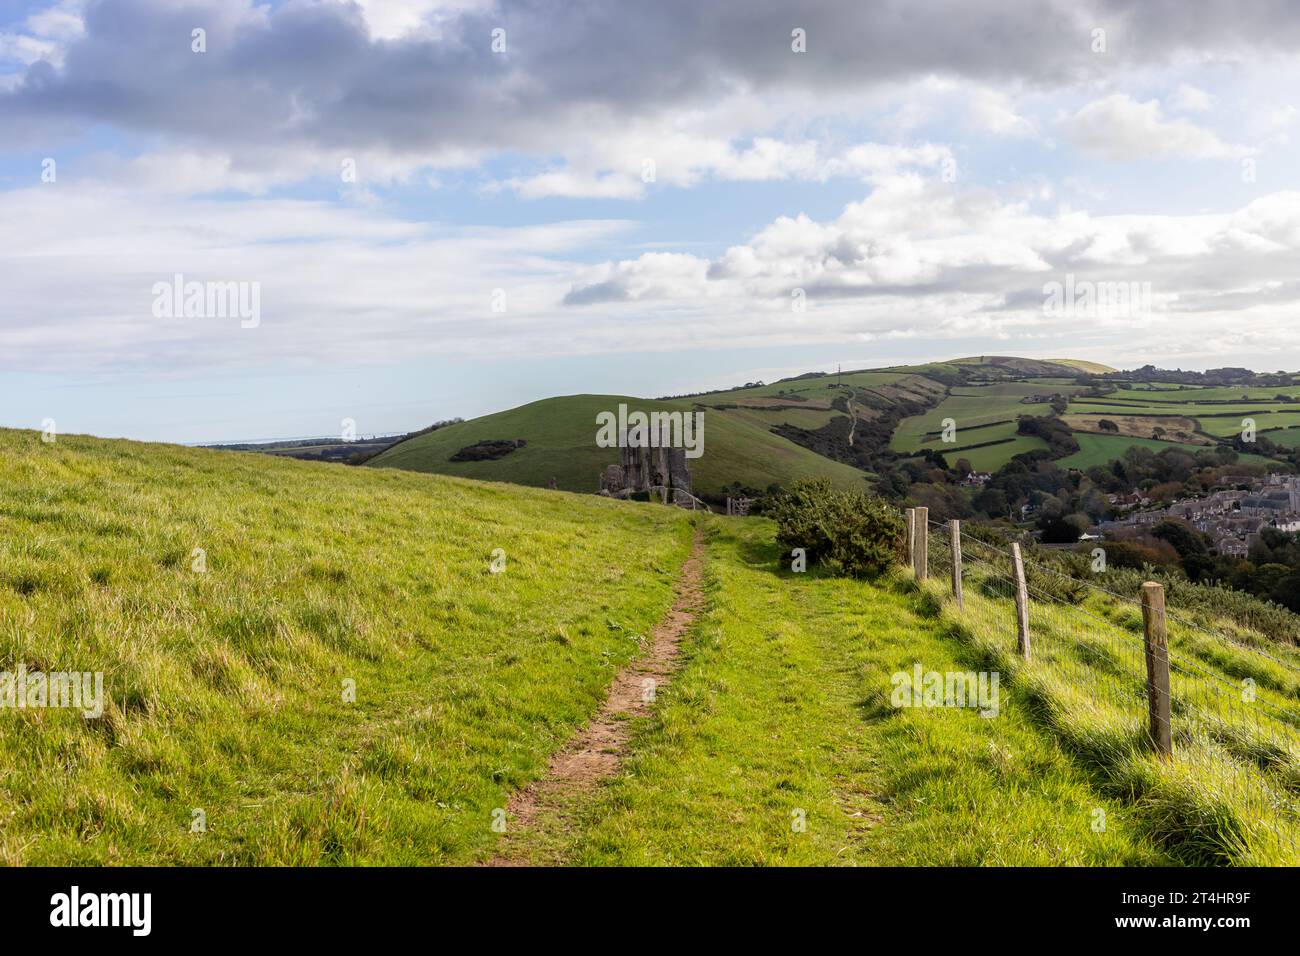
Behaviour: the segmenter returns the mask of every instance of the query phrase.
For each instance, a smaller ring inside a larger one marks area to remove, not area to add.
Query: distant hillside
[[[597,413],[616,410],[621,402],[635,409],[691,412],[697,409],[692,401],[654,401],[625,396],[575,395],[547,399],[439,429],[390,447],[367,464],[376,468],[396,468],[545,487],[552,477],[560,490],[595,493],[603,468],[621,460],[617,449],[596,447]],[[716,495],[733,482],[761,491],[774,483],[786,485],[801,476],[824,476],[845,487],[864,487],[864,472],[819,455],[769,431],[761,417],[721,414],[705,406],[703,456],[690,462],[696,493]],[[522,439],[527,443],[496,460],[452,461],[452,455],[481,441]]]
[[[1007,356],[979,356],[952,360],[951,364],[978,366],[1002,369],[1029,376],[1041,376],[1046,377],[1077,374],[1086,363],[1081,363],[1074,360],[1038,360]]]
[[[1052,359],[1052,363],[1073,368],[1089,373],[1098,374],[1117,373],[1117,370],[1109,366],[1098,363],[1071,359]]]
[[[824,476],[845,487],[862,487],[914,455],[993,473],[1021,454],[1049,455],[1067,467],[1102,465],[1122,457],[1130,448],[1187,450],[1231,443],[1244,417],[1253,417],[1266,441],[1285,447],[1300,443],[1300,389],[1286,373],[1259,374],[1233,369],[1203,373],[1165,372],[1148,366],[1127,374],[1098,363],[1069,359],[1042,360],[1010,356],[975,356],[919,365],[804,374],[778,381],[652,400],[621,396],[579,395],[551,398],[443,428],[399,442],[369,461],[370,465],[543,486],[553,478],[560,489],[594,493],[602,469],[619,460],[618,451],[595,446],[597,412],[615,410],[620,402],[645,410],[702,411],[705,416],[705,453],[690,463],[697,493],[715,499],[737,485],[759,492],[803,477]],[[484,452],[483,442],[511,443],[502,454]],[[1238,449],[1257,464],[1267,462],[1250,446]],[[1100,420],[1121,420],[1114,430]]]

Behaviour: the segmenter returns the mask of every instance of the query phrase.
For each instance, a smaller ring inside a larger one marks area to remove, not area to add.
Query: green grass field
[[[1057,461],[1058,466],[1086,471],[1097,464],[1105,464],[1123,456],[1130,447],[1142,447],[1158,454],[1171,447],[1193,454],[1208,449],[1209,445],[1185,445],[1170,441],[1158,441],[1154,438],[1141,438],[1116,434],[1094,434],[1086,432],[1075,432],[1074,437],[1079,443],[1079,450]],[[1239,454],[1237,459],[1246,464],[1268,464],[1270,460],[1262,455],[1247,455]]]
[[[943,453],[951,465],[959,458],[967,458],[976,470],[995,471],[1017,454],[1048,447],[1041,439],[1017,434],[1017,420],[1022,415],[1042,416],[1052,413],[1047,403],[1025,404],[1020,400],[1027,396],[1057,393],[1068,394],[1078,390],[1077,386],[1025,381],[953,388],[940,404],[923,414],[904,419],[895,431],[890,447],[899,452],[912,452],[929,448]],[[939,435],[944,419],[953,419],[956,426],[956,442],[944,443]],[[965,448],[993,441],[1002,443],[978,448]]]
[[[933,449],[943,454],[950,467],[955,467],[958,460],[966,458],[975,470],[993,472],[1008,462],[1014,455],[1034,450],[1047,448],[1047,443],[1033,436],[1018,435],[1016,423],[996,423],[990,425],[957,432],[957,441],[949,444],[934,440],[925,443],[919,447]]]
[[[1001,585],[1007,569],[971,559],[964,611],[951,603],[939,533],[933,550],[935,576],[917,592],[908,573],[873,584],[787,572],[765,521],[725,522],[711,522],[710,609],[692,634],[684,667],[655,710],[634,727],[632,759],[610,785],[561,803],[524,841],[526,862],[595,865],[1295,865],[1300,834],[1300,753],[1283,742],[1297,733],[1233,704],[1237,679],[1255,680],[1261,706],[1284,713],[1300,703],[1300,654],[1257,635],[1237,636],[1270,647],[1272,658],[1174,621],[1169,643],[1180,664],[1173,682],[1177,727],[1175,757],[1162,762],[1145,742],[1140,616],[1132,606],[1097,593],[1057,605],[1036,593],[1030,615],[1036,650],[1028,662],[1015,653],[1014,608]],[[968,707],[898,708],[890,703],[893,676],[919,666],[937,673],[997,670],[1004,681],[998,713],[987,719]]]
[[[1269,388],[1257,387],[1233,387],[1225,386],[1203,387],[1155,384],[1147,388],[1128,387],[1120,388],[1106,397],[1127,400],[1134,400],[1155,403],[1194,403],[1247,401],[1252,402],[1271,402],[1279,395],[1295,398],[1300,397],[1300,386],[1293,385]]]
[[[103,671],[107,710],[97,721],[66,710],[0,710],[0,862],[8,864],[427,864],[468,862],[492,850],[491,814],[514,788],[544,772],[547,756],[590,716],[615,668],[630,658],[668,606],[671,584],[687,552],[691,530],[681,510],[400,472],[291,461],[265,456],[64,436],[47,446],[35,432],[0,430],[0,670]],[[206,814],[206,833],[190,833],[194,809]],[[194,548],[206,551],[206,573],[192,571]],[[496,548],[504,550],[505,571],[489,572]],[[355,681],[355,703],[343,700],[344,680]]]
[[[790,572],[768,520],[695,516],[678,509],[392,470],[356,469],[249,454],[64,436],[49,445],[29,430],[0,433],[0,670],[102,672],[106,709],[96,720],[66,709],[0,709],[0,861],[9,864],[461,864],[490,860],[501,846],[493,817],[598,710],[615,672],[644,651],[647,636],[664,615],[694,534],[705,533],[705,605],[684,639],[682,665],[647,716],[635,719],[623,767],[595,789],[573,791],[513,839],[526,862],[605,864],[1125,864],[1296,861],[1264,838],[1291,830],[1297,759],[1234,718],[1213,726],[1194,723],[1175,763],[1158,766],[1141,749],[1131,705],[1092,700],[1099,682],[1115,682],[1126,702],[1141,679],[1134,659],[1089,643],[1107,628],[1133,635],[1132,608],[1091,606],[1103,623],[1073,645],[1041,606],[1032,613],[1042,649],[1030,668],[1007,656],[1008,604],[970,572],[970,616],[954,619],[938,583],[917,590],[903,571],[872,583]],[[1270,708],[1300,702],[1300,651],[1275,647],[1276,662],[1198,632],[1174,631],[1170,647],[1231,684],[1249,676]],[[919,664],[928,672],[998,670],[1005,675],[996,717],[957,707],[898,709],[889,702],[893,676]],[[1196,685],[1178,677],[1178,700],[1208,707]]]
[[[1073,391],[1073,387],[1037,384],[1029,382],[1010,382],[979,386],[953,388],[939,405],[923,414],[905,419],[896,431],[891,446],[900,451],[913,451],[923,445],[932,443],[946,418],[954,419],[958,432],[958,444],[968,443],[961,431],[994,422],[1008,420],[1013,422],[1021,415],[1045,415],[1051,412],[1050,405],[1043,403],[1027,404],[1020,401],[1027,396]]]
[[[708,404],[719,404],[758,398],[828,401],[843,392],[845,386],[857,389],[876,389],[883,395],[909,397],[915,400],[923,400],[928,396],[936,397],[943,394],[943,385],[912,371],[847,371],[840,375],[830,374],[811,376],[747,388],[708,393],[691,399]]]
[[[710,610],[690,639],[683,671],[664,692],[657,711],[637,724],[627,770],[592,799],[577,799],[559,809],[526,843],[530,862],[594,865],[1144,865],[1170,862],[1135,834],[1122,803],[1090,790],[1086,776],[1031,720],[1024,701],[1009,701],[996,719],[982,718],[973,710],[890,707],[891,674],[921,665],[929,671],[967,670],[979,666],[903,588],[780,571],[782,559],[767,521],[717,522],[710,548]],[[1091,830],[1094,809],[1105,808],[1112,824],[1104,834]]]
[[[1002,674],[1011,699],[1028,701],[1033,720],[1085,774],[1095,792],[1118,799],[1129,813],[1128,822],[1144,843],[1160,849],[1181,863],[1199,865],[1298,865],[1300,859],[1300,655],[1295,648],[1209,615],[1169,606],[1172,758],[1157,758],[1149,744],[1142,614],[1134,595],[1124,597],[1065,583],[1059,577],[1028,564],[1032,652],[1028,659],[1018,654],[1010,560],[980,547],[970,547],[964,570],[965,607],[957,609],[947,579],[946,535],[932,535],[935,575],[922,587],[953,638],[965,644],[967,652]]]
[[[1120,457],[1131,447],[1146,448],[1156,453],[1168,448],[1176,448],[1193,453],[1206,450],[1209,446],[1185,444],[1130,436],[1107,435],[1076,432],[1074,436],[1080,445],[1079,451],[1057,461],[1059,467],[1085,470],[1096,465],[1104,465]],[[1251,456],[1240,456],[1244,459]]]
[[[1244,418],[1253,419],[1257,430],[1300,426],[1300,408],[1294,404],[1272,401],[1275,394],[1300,394],[1300,389],[1289,388],[1273,389],[1182,388],[1178,389],[1121,389],[1103,398],[1072,401],[1067,413],[1101,415],[1113,418],[1138,415],[1163,416],[1183,416],[1195,419],[1202,434],[1217,438],[1225,438],[1242,432]],[[1239,401],[1247,393],[1250,400]]]
[[[1275,431],[1260,432],[1258,437],[1265,437],[1277,444],[1287,447],[1295,447],[1300,444],[1300,427],[1293,426],[1283,430]]]

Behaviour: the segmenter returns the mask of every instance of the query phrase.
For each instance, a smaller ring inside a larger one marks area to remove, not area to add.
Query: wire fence
[[[1019,546],[990,542],[929,519],[923,508],[909,515],[909,556],[925,590],[939,598],[957,629],[1019,695],[1031,710],[1111,793],[1135,808],[1173,853],[1202,863],[1300,864],[1300,658],[1281,645],[1270,653],[1235,641],[1164,606],[1163,587],[1145,584],[1142,595],[1116,593],[1021,555]]]

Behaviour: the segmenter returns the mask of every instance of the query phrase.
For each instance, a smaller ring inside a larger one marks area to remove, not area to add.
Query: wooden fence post
[[[915,521],[916,509],[912,508],[906,509],[907,525],[907,557],[909,566],[915,570],[916,560],[915,553]]]
[[[1013,568],[1015,577],[1017,622],[1018,629],[1017,642],[1017,652],[1027,660],[1031,655],[1031,644],[1029,624],[1029,611],[1027,587],[1021,550],[1018,543],[1012,543]]]
[[[959,519],[950,519],[950,548],[952,555],[952,589],[956,605],[960,609],[964,608],[962,584],[962,559],[960,525]]]
[[[1150,736],[1158,754],[1166,758],[1172,754],[1169,659],[1168,655],[1164,589],[1160,583],[1146,581],[1141,588],[1141,603],[1143,612]]]
[[[928,523],[928,507],[917,507],[915,511],[914,521],[915,525],[914,533],[916,545],[916,561],[915,570],[917,579],[923,581],[928,579]]]

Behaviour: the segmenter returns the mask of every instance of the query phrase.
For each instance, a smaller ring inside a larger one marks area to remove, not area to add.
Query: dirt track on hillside
[[[674,605],[652,632],[648,651],[617,672],[598,715],[550,760],[547,775],[513,794],[506,807],[507,832],[495,857],[486,864],[492,866],[526,865],[516,837],[536,827],[549,809],[569,802],[576,793],[591,790],[617,773],[627,753],[631,719],[647,712],[654,706],[654,695],[646,692],[650,680],[656,693],[666,685],[677,665],[681,641],[703,605],[702,573],[704,552],[703,537],[697,532],[693,547],[674,588]]]

